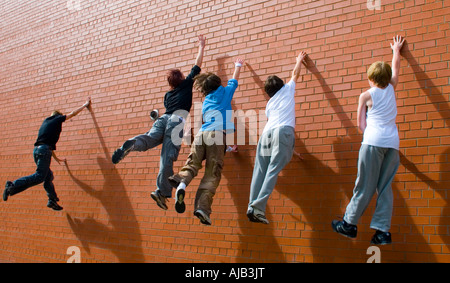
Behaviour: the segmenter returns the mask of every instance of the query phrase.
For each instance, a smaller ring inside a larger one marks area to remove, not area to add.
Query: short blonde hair
[[[63,115],[60,111],[56,110],[52,112],[51,116],[59,115]]]
[[[377,87],[383,88],[388,86],[391,80],[392,76],[392,70],[389,64],[385,62],[381,61],[377,61],[370,66],[367,72],[368,79],[374,83]]]

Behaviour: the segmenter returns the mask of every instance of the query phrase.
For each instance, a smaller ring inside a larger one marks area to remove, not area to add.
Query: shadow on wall
[[[118,258],[119,262],[144,262],[142,243],[139,226],[130,201],[126,193],[125,187],[121,178],[117,170],[111,162],[111,157],[106,146],[94,114],[92,110],[90,111],[99,140],[103,150],[105,157],[98,156],[97,161],[104,178],[104,183],[100,191],[77,178],[70,169],[68,164],[67,169],[69,175],[78,186],[90,195],[100,201],[108,214],[110,226],[102,223],[92,217],[88,217],[83,219],[73,218],[67,213],[67,219],[73,231],[82,244],[85,250],[90,254],[90,245],[110,250]]]
[[[405,167],[406,169],[415,174],[418,179],[425,183],[437,193],[442,201],[445,201],[445,205],[438,204],[443,208],[441,215],[439,218],[439,224],[436,233],[441,238],[441,242],[447,246],[447,251],[450,247],[450,240],[448,228],[450,224],[450,204],[448,200],[447,192],[450,185],[450,147],[448,147],[439,155],[439,159],[434,162],[439,164],[439,180],[437,181],[433,180],[418,170],[414,163],[410,161],[401,153],[401,162]],[[431,102],[436,110],[444,121],[447,129],[450,127],[450,105],[447,98],[443,95],[441,91],[433,82],[421,67],[411,52],[408,42],[405,43],[402,49],[402,55],[407,61],[414,74],[415,78],[423,92]]]
[[[309,226],[307,247],[313,261],[329,261],[340,254],[334,240],[347,241],[346,249],[357,246],[355,242],[339,238],[340,236],[331,231],[330,221],[344,211],[346,204],[335,201],[342,198],[343,193],[349,200],[352,196],[352,188],[341,188],[335,185],[346,181],[344,171],[352,178],[352,183],[356,178],[357,168],[352,169],[353,175],[348,174],[349,151],[355,152],[355,145],[359,149],[362,136],[354,136],[338,137],[333,144],[333,149],[339,172],[336,173],[322,161],[318,159],[305,150],[304,144],[300,141],[296,141],[298,149],[300,142],[301,153],[304,161],[300,162],[294,158],[288,166],[289,170],[300,173],[300,176],[280,176],[276,189],[283,195],[287,197],[297,205],[303,213],[302,218],[297,220]],[[239,252],[236,256],[240,261],[263,260],[284,262],[288,261],[279,245],[275,235],[275,225],[271,223],[267,226],[256,223],[250,223],[245,215],[248,203],[249,190],[250,184],[244,185],[232,185],[228,187],[239,213],[238,223],[241,231]],[[404,47],[403,56],[408,60],[415,74],[422,89],[428,96],[448,126],[450,116],[448,103],[426,74],[422,71],[410,53],[408,49]],[[419,171],[415,165],[411,162],[400,152],[402,165],[439,193],[442,199],[446,199],[446,192],[449,183],[448,176],[449,148],[440,156],[440,182],[435,182]],[[356,127],[342,107],[312,60],[308,56],[306,64],[307,69],[314,75],[319,82],[325,95],[344,128],[350,129]],[[233,171],[243,172],[252,168],[250,151],[255,150],[255,146],[240,146],[238,153],[231,156],[237,162],[233,162]],[[447,202],[440,220],[438,232],[445,244],[449,245],[448,229],[449,219],[443,215],[449,215],[449,206]],[[423,236],[415,239],[417,246],[425,247],[430,254],[430,261],[436,260],[427,240]],[[264,93],[263,82],[249,64],[247,65],[255,82]],[[412,217],[406,214],[406,223],[412,226],[412,231],[421,231],[414,224]],[[399,244],[408,244],[408,239],[398,234],[393,240]],[[405,201],[398,197],[396,201],[400,207],[406,207]],[[314,211],[318,206],[324,209],[319,216]],[[296,178],[296,186],[287,186],[283,184],[292,183],[292,178]],[[219,70],[223,70],[223,60],[218,60]],[[409,261],[406,255],[397,259],[401,261]],[[224,175],[228,178],[227,174],[231,174],[230,170],[224,170]],[[321,200],[319,195],[332,195]],[[269,208],[267,216],[271,220]],[[394,187],[394,193],[399,194]],[[252,253],[258,256],[256,259]],[[405,246],[399,245],[400,249]]]
[[[300,149],[303,161],[295,156],[286,167],[291,172],[297,172],[293,175],[280,174],[277,185],[275,189],[295,203],[301,210],[304,215],[289,215],[292,219],[304,225],[305,238],[292,240],[307,250],[303,250],[299,256],[306,255],[316,262],[332,261],[334,256],[333,251],[336,243],[329,240],[330,236],[323,233],[331,234],[331,220],[336,213],[334,209],[339,208],[335,200],[340,191],[338,187],[332,185],[340,182],[341,175],[335,173],[332,169],[305,150],[305,146],[300,140],[296,140],[296,148]],[[251,261],[290,262],[295,260],[292,254],[284,253],[278,242],[277,237],[280,233],[277,229],[277,223],[271,222],[267,225],[249,222],[246,216],[250,188],[250,184],[227,186],[237,207],[239,216],[238,223],[241,231],[239,253],[237,257],[239,261]],[[229,179],[234,177],[231,172],[243,172],[248,171],[252,173],[253,166],[250,152],[254,151],[256,146],[239,146],[239,153],[232,153],[233,163],[233,171],[224,170],[223,174]],[[308,58],[306,66],[318,79],[327,98],[337,100],[312,61]],[[344,127],[354,127],[343,111],[341,105],[335,104],[334,108],[343,123],[347,123]],[[264,83],[251,65],[246,64],[252,75],[254,81],[264,94]],[[267,219],[272,219],[270,206],[272,201],[268,200]],[[318,207],[326,207],[325,211],[319,213],[314,209]],[[335,196],[321,200],[320,196],[326,194]],[[360,137],[352,137],[348,142],[356,142]],[[295,186],[289,185],[293,178],[295,178]],[[347,195],[351,195],[351,190],[347,190]],[[248,128],[246,127],[246,137],[248,137]],[[270,99],[267,95],[264,95],[265,99]],[[341,137],[337,142],[341,143]],[[332,188],[338,188],[335,192]]]
[[[356,167],[349,170],[348,160],[355,159],[355,151],[361,141],[361,135],[353,135],[342,137],[337,137],[332,149],[334,153],[338,169],[337,173],[323,161],[307,151],[303,141],[297,140],[296,145],[304,160],[300,161],[294,157],[286,169],[287,174],[281,174],[276,188],[278,192],[292,201],[301,209],[303,215],[289,215],[297,222],[304,223],[306,235],[292,241],[300,241],[298,245],[306,249],[306,253],[314,262],[331,261],[337,257],[342,249],[355,248],[358,243],[345,239],[331,231],[331,220],[342,213],[346,205],[341,201],[345,198],[350,199],[352,195],[352,188],[340,184],[353,182],[356,177]],[[117,171],[110,161],[110,157],[93,112],[90,111],[105,157],[96,157],[105,180],[102,190],[97,190],[77,178],[67,165],[68,173],[77,185],[100,201],[109,214],[111,226],[106,225],[91,217],[76,220],[69,215],[67,217],[72,229],[89,253],[90,245],[111,250],[121,262],[140,262],[144,261],[139,227],[129,199],[126,194],[124,185]],[[277,223],[272,221],[269,225],[249,222],[246,216],[250,185],[230,182],[228,188],[238,212],[239,238],[239,245],[234,254],[236,261],[241,262],[269,261],[274,262],[289,262],[293,260],[288,253],[284,252],[277,238],[280,233]],[[448,248],[450,241],[448,230],[450,210],[446,195],[450,182],[449,147],[439,156],[440,174],[439,181],[435,181],[422,172],[400,151],[401,164],[429,186],[445,201],[445,206],[439,219],[438,234]],[[448,127],[450,122],[449,103],[427,75],[420,67],[405,44],[402,53],[412,69],[420,86],[443,119]],[[236,178],[236,174],[252,174],[252,157],[256,145],[239,146],[238,153],[227,154],[223,174],[229,180]],[[306,67],[320,83],[324,95],[329,101],[343,128],[354,129],[354,125],[312,60],[308,58]],[[414,238],[416,244],[421,246],[423,252],[429,252],[429,261],[435,261],[434,251],[430,248],[427,240],[422,236]],[[218,66],[218,74],[224,82],[228,80],[224,65],[229,57],[217,58]],[[393,238],[397,253],[408,244],[408,238],[397,234]],[[255,82],[264,94],[263,82],[250,65],[246,64],[250,71]],[[411,233],[420,234],[421,230],[415,226],[414,221],[409,215],[405,215],[405,223],[411,227]],[[397,206],[406,207],[405,200],[396,198]],[[269,200],[267,219],[272,219]],[[398,261],[408,261],[407,257],[401,257]],[[289,185],[295,177],[295,186]],[[318,207],[325,208],[318,214]],[[399,196],[398,192],[394,187],[394,193]],[[250,136],[246,127],[246,137]],[[340,245],[336,248],[336,239]]]

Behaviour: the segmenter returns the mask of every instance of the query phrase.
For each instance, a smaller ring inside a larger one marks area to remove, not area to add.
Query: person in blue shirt
[[[234,132],[235,128],[234,124],[231,120],[231,101],[238,86],[238,80],[242,66],[244,61],[239,58],[235,61],[235,67],[233,78],[229,80],[225,87],[221,85],[221,79],[213,73],[206,73],[197,75],[194,79],[194,87],[206,96],[202,106],[203,125],[194,140],[186,163],[179,173],[168,178],[170,184],[176,189],[176,201],[175,208],[178,213],[183,213],[185,209],[184,197],[186,188],[202,167],[203,160],[206,160],[205,165],[205,172],[197,191],[194,206],[194,215],[199,218],[202,224],[211,225],[211,221],[210,216],[213,197],[220,182],[223,165],[223,161],[226,149],[226,134]]]

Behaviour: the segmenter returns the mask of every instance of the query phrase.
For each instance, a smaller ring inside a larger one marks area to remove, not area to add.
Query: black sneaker
[[[247,214],[247,216],[250,222],[258,222],[253,213],[253,210],[251,209],[249,209],[246,214]]]
[[[184,201],[185,193],[185,189],[181,189],[181,188],[176,190],[175,199],[176,197],[175,210],[179,213],[184,213],[186,207]]]
[[[168,208],[166,204],[167,198],[161,195],[160,191],[158,190],[157,190],[151,193],[151,195],[152,199],[156,202],[158,206],[164,210],[167,210]]]
[[[269,222],[265,216],[264,212],[261,211],[254,208],[250,208],[247,212],[247,216],[250,221],[253,222],[267,224],[269,224]]]
[[[7,201],[8,197],[12,194],[10,194],[10,189],[14,187],[13,183],[11,181],[7,181],[5,187],[5,189],[3,193],[3,200],[6,201]]]
[[[112,156],[112,160],[113,164],[117,164],[118,163],[128,155],[130,151],[134,150],[135,140],[127,140],[122,146],[116,150],[115,151]]]
[[[346,222],[345,221],[333,220],[332,223],[332,227],[334,231],[340,234],[349,238],[356,238],[357,234],[357,226],[355,225],[349,224]]]
[[[59,211],[63,209],[63,207],[62,207],[54,200],[49,199],[47,206],[48,207],[56,211]]]
[[[211,225],[211,221],[209,216],[204,212],[201,210],[196,210],[194,213],[194,215],[198,218],[199,218],[201,223],[207,225]]]
[[[371,240],[371,244],[380,245],[384,245],[391,244],[392,242],[391,235],[392,234],[388,232],[384,232],[377,230],[373,236]]]

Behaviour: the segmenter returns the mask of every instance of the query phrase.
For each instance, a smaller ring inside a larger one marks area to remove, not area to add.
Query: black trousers
[[[26,190],[31,187],[42,183],[49,199],[56,201],[58,200],[53,183],[54,178],[53,173],[50,169],[51,160],[52,156],[52,151],[49,146],[45,145],[40,145],[35,147],[33,152],[34,158],[37,168],[34,174],[17,179],[13,182],[14,186],[10,191],[10,195],[14,195]]]

